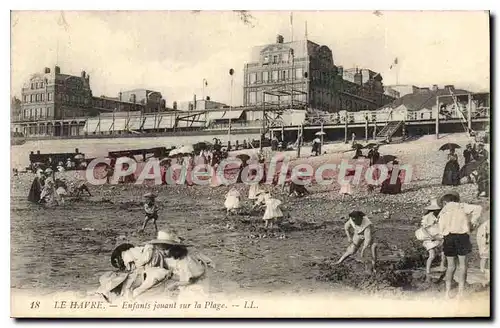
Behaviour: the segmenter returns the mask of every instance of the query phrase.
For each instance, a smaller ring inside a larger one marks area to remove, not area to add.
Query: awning
[[[99,122],[97,119],[88,119],[86,122],[86,124],[83,131],[88,133],[92,133],[96,132]]]
[[[100,124],[100,130],[99,128],[96,130],[103,132],[109,132],[112,127],[113,120],[109,120],[107,119],[105,120],[101,119]]]
[[[143,118],[139,117],[131,117],[129,121],[128,129],[131,130],[137,130],[141,129],[142,122]]]
[[[114,120],[114,124],[112,130],[117,131],[121,131],[125,130],[126,123],[126,119],[119,118],[121,119],[116,119]]]
[[[160,117],[147,117],[144,124],[143,129],[155,129],[158,124]]]
[[[233,120],[238,119],[242,116],[243,112],[243,110],[229,110],[227,111],[208,112],[207,115],[207,119],[211,121],[218,120],[227,120],[231,119]]]
[[[176,119],[172,116],[163,116],[158,118],[159,119],[161,119],[158,124],[158,128],[163,129],[168,129],[173,128],[175,120]]]

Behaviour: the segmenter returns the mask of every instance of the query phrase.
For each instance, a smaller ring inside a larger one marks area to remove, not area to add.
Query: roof
[[[253,47],[251,51],[251,57],[249,62],[259,62],[261,53],[263,50],[269,47],[281,47],[292,48],[294,52],[295,58],[301,58],[306,57],[308,53],[310,55],[320,48],[321,46],[309,40],[301,40],[297,41],[280,43],[270,43],[265,45],[257,46]],[[306,41],[307,43],[307,51],[306,48]]]
[[[439,89],[435,91],[429,90],[420,90],[414,93],[404,95],[403,97],[397,99],[387,106],[392,108],[396,108],[403,104],[409,111],[416,111],[420,110],[424,108],[433,108],[436,104],[436,96],[450,95],[450,92],[446,89]],[[470,94],[471,92],[461,89],[454,89],[453,93],[456,95],[466,94]],[[453,103],[453,99],[450,97],[445,97],[440,99],[440,103],[449,104]]]
[[[210,120],[221,120],[238,119],[240,118],[243,112],[243,110],[232,110],[228,111],[211,111],[207,113],[207,119]]]

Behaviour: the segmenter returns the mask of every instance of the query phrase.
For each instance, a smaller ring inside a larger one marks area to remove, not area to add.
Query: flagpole
[[[206,79],[203,79],[202,84],[203,82],[202,91],[202,100],[205,100],[205,89]]]

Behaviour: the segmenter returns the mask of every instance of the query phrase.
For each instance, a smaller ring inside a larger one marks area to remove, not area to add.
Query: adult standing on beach
[[[456,186],[460,184],[460,176],[459,171],[460,167],[458,161],[458,157],[456,153],[454,148],[450,148],[450,152],[448,155],[448,160],[444,169],[442,180],[442,185],[449,185]]]
[[[38,169],[36,173],[36,175],[32,182],[28,197],[28,201],[35,203],[39,203],[42,190],[44,186],[45,178],[44,173],[43,175],[43,171],[44,170]]]
[[[464,160],[464,166],[468,165],[476,156],[475,152],[473,149],[471,144],[469,142],[466,146],[466,148],[463,152]],[[468,183],[472,183],[472,179],[470,175],[468,176],[467,177]]]
[[[483,143],[479,143],[478,146],[478,148],[476,156],[476,160],[479,161],[487,160],[489,155],[488,151],[484,148],[484,144]]]

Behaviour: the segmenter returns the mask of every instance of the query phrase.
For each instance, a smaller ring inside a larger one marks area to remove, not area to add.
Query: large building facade
[[[30,76],[23,86],[21,94],[21,108],[17,115],[12,117],[13,125],[13,132],[22,133],[26,136],[68,136],[80,134],[87,118],[108,112],[133,112],[150,113],[166,111],[165,101],[162,97],[161,93],[150,90],[140,89],[123,92],[117,98],[102,96],[94,98],[90,85],[90,76],[84,71],[78,76],[61,73],[60,67],[56,66],[52,69],[45,67],[42,73],[36,73]]]
[[[394,100],[394,97],[385,94],[381,75],[368,69],[350,69],[344,71],[343,67],[335,65],[332,52],[327,46],[318,44],[308,40],[285,42],[282,36],[278,35],[276,43],[252,48],[251,61],[244,66],[244,106],[257,106],[266,103],[279,103],[286,106],[301,107],[331,112],[337,112],[342,110],[355,111],[376,109]],[[277,95],[275,91],[288,91],[289,95]]]

